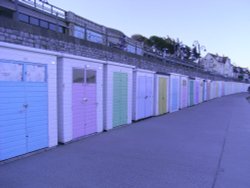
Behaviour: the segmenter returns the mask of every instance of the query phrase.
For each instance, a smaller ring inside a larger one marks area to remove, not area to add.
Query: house
[[[199,63],[203,66],[206,71],[211,72],[222,75],[226,77],[233,77],[233,66],[231,63],[231,62],[230,58],[223,56],[216,55],[209,53],[203,58],[199,60],[201,61]]]
[[[250,81],[250,71],[247,69],[249,68],[235,67],[233,69],[234,74],[234,78],[239,79],[241,81]]]

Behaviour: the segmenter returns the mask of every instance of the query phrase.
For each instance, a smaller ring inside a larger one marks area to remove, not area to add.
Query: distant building
[[[239,79],[241,81],[250,81],[250,71],[246,68],[236,67],[235,66],[233,70],[234,74],[234,78]]]
[[[216,55],[209,53],[203,58],[199,60],[201,61],[199,63],[203,66],[206,71],[211,72],[222,75],[226,77],[234,77],[233,68],[233,64],[232,66],[230,58],[222,56]]]

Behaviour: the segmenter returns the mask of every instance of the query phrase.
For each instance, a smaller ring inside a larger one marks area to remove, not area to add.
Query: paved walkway
[[[22,159],[6,164],[0,166],[0,188],[22,187],[29,188],[48,188],[52,187],[59,188],[137,188],[250,188],[250,103],[246,100],[247,94],[238,94],[217,99],[174,113],[158,117],[148,119],[129,126],[126,126],[63,146],[58,147],[49,151]]]

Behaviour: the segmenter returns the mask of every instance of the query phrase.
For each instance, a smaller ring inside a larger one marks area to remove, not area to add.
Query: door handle
[[[23,113],[27,110],[28,106],[28,104],[23,104],[22,106],[22,110],[19,111],[19,113]]]

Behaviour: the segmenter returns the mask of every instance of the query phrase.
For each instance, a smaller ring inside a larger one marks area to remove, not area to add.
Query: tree
[[[153,35],[154,36],[149,37],[149,39],[142,35],[138,34],[134,34],[133,36],[132,34],[132,38],[137,41],[142,42],[146,45],[145,46],[157,48],[156,49],[163,52],[164,51],[170,54],[176,54],[179,56],[180,56],[185,59],[189,59],[191,55],[191,49],[189,46],[181,44],[180,42],[177,42],[173,39],[168,36],[166,37],[161,37]],[[198,54],[196,49],[192,49],[196,51],[194,51],[195,57],[197,58],[199,54]]]
[[[167,48],[169,53],[172,54],[176,53],[175,52],[175,47],[177,43],[174,41],[176,40],[174,40],[169,37],[165,38],[164,39],[166,44],[166,48]]]
[[[196,45],[192,50],[192,56],[195,60],[196,59],[200,58],[200,53],[198,51]]]
[[[184,59],[189,59],[191,55],[191,48],[189,46],[185,45],[184,50]]]

